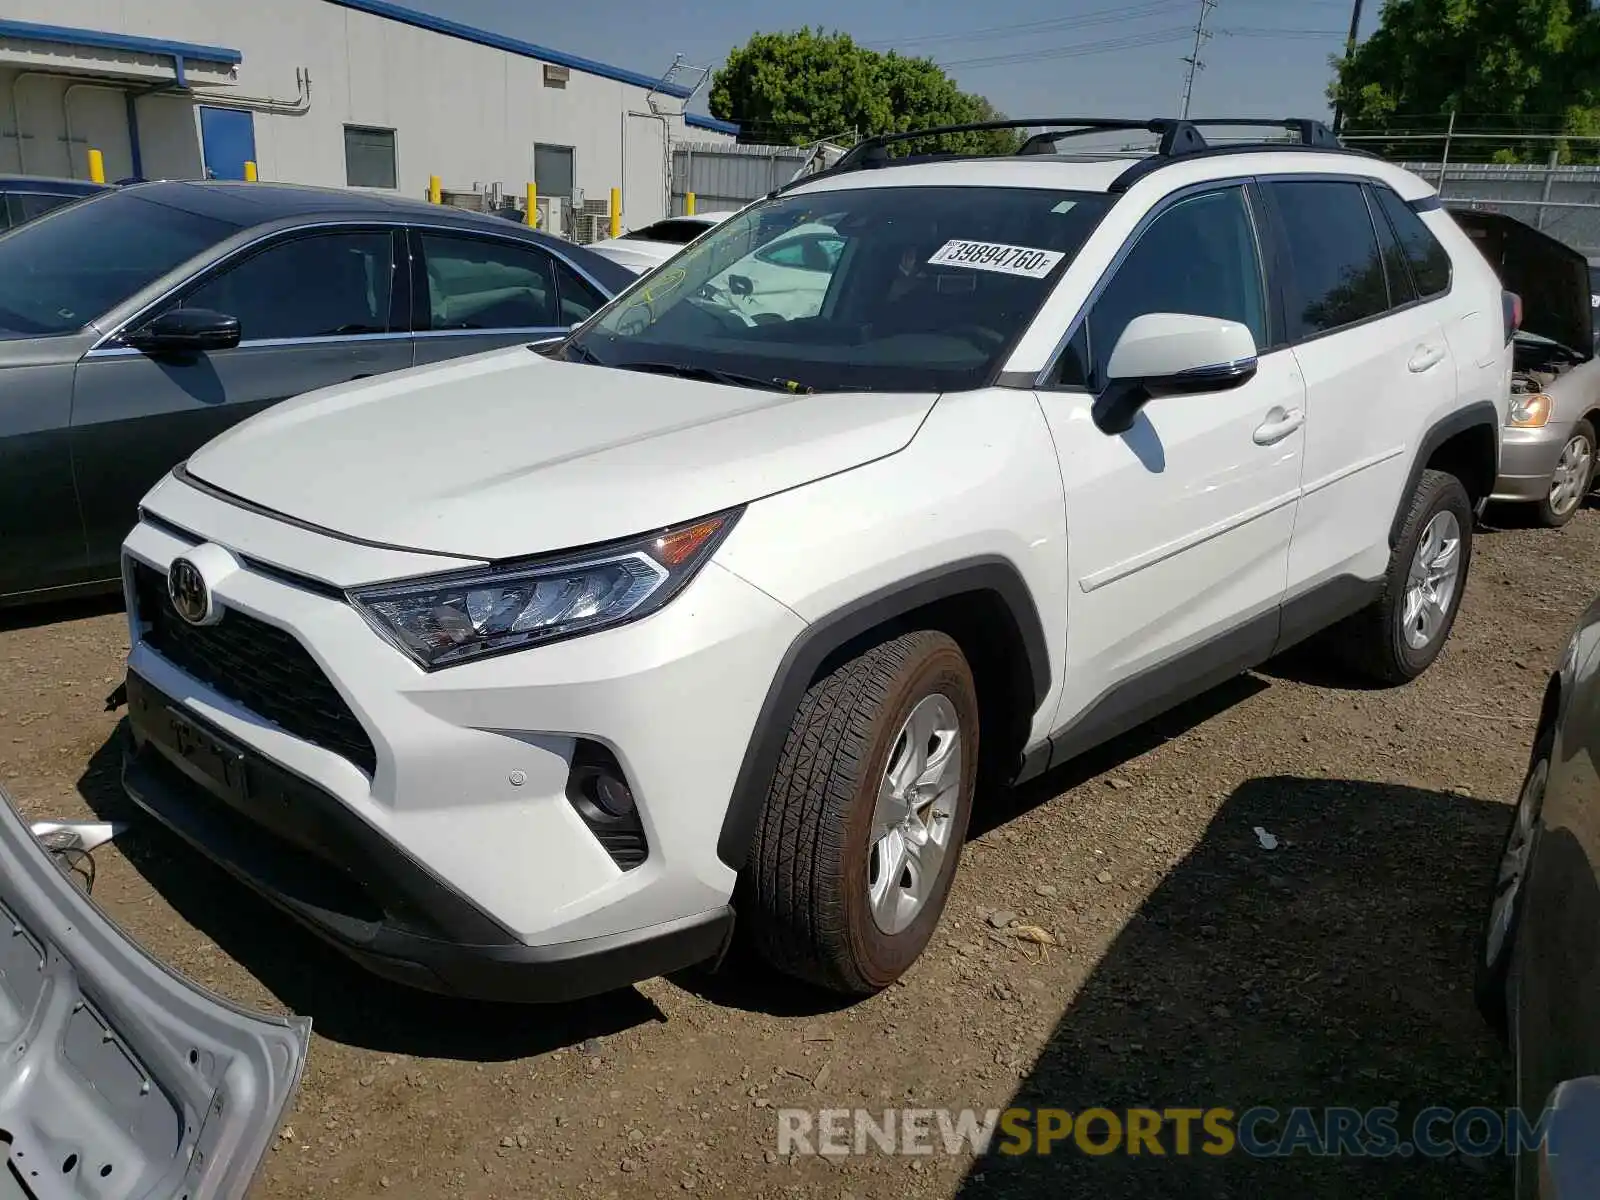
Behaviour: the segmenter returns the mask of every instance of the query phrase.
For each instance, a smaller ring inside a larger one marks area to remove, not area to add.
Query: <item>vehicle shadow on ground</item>
[[[513,1060],[607,1036],[665,1017],[656,1006],[633,988],[572,1004],[531,1006],[474,1002],[432,995],[373,976],[308,932],[139,811],[123,793],[120,783],[122,728],[91,757],[79,784],[80,793],[101,819],[127,821],[131,827],[117,839],[117,849],[182,918],[213,941],[295,1013],[311,1017],[318,1035],[350,1046],[393,1053],[488,1062]]]
[[[1066,1109],[1253,1108],[1396,1106],[1403,1140],[1420,1108],[1505,1107],[1510,1088],[1508,1060],[1476,1013],[1471,994],[1476,937],[1509,811],[1504,805],[1396,785],[1282,777],[1251,780],[1229,798],[1200,843],[1156,888],[1082,986],[1014,1096],[1015,1105]],[[1206,1137],[1197,1122],[1190,1155],[1180,1155],[1170,1126],[1162,1135],[1165,1156],[1085,1155],[1068,1141],[1047,1157],[991,1153],[974,1164],[958,1194],[971,1200],[1092,1195],[1099,1197],[1447,1197],[1451,1200],[1510,1195],[1510,1169],[1505,1158],[1259,1158],[1201,1153]],[[1265,852],[1252,831],[1260,825],[1281,839],[1277,851]],[[1093,1125],[1095,1143],[1105,1140],[1105,1125]]]
[[[30,629],[118,613],[124,611],[124,600],[120,591],[45,603],[29,604],[0,610],[0,632]]]
[[[1270,685],[1255,676],[1241,675],[1224,683],[1036,779],[1016,787],[993,788],[979,796],[968,831],[968,841],[978,839],[1086,781],[1116,769],[1266,689]],[[675,984],[716,1006],[779,1016],[815,1016],[849,1007],[854,1001],[823,989],[808,987],[767,967],[736,930],[735,945],[719,970],[693,969],[671,977]]]

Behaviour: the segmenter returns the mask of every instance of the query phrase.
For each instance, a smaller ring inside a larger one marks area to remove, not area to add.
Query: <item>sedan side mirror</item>
[[[239,344],[241,333],[238,318],[217,311],[199,308],[180,308],[165,312],[141,328],[125,336],[125,341],[131,346],[152,355],[190,355],[207,351],[233,348]]]
[[[1167,394],[1217,391],[1238,387],[1253,377],[1257,370],[1257,348],[1249,328],[1236,322],[1186,314],[1150,313],[1132,319],[1112,350],[1106,372],[1108,385],[1091,407],[1093,419],[1103,433],[1114,435],[1128,432],[1141,408],[1153,397]]]
[[[750,296],[753,292],[753,283],[749,278],[741,275],[729,275],[728,280],[729,290],[736,296]]]

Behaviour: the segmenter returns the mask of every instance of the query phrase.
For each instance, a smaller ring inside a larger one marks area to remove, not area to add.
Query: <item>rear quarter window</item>
[[[1453,265],[1448,253],[1417,214],[1398,195],[1386,188],[1376,187],[1372,189],[1377,198],[1379,207],[1391,225],[1407,258],[1419,293],[1424,300],[1449,292]]]

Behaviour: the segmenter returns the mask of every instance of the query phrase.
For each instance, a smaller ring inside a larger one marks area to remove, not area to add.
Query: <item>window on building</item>
[[[1228,188],[1183,199],[1159,215],[1143,233],[1093,307],[1087,321],[1088,336],[1063,361],[1061,382],[1070,385],[1089,382],[1095,391],[1104,386],[1104,369],[1119,339],[1133,318],[1152,313],[1171,313],[1224,318],[1248,326],[1260,348],[1266,345],[1266,311],[1261,269],[1250,215],[1240,188]]]
[[[538,248],[494,240],[421,232],[429,293],[430,327],[434,330],[553,328],[572,323],[561,321],[553,258]]]
[[[1386,312],[1389,306],[1388,289],[1377,236],[1361,185],[1355,182],[1299,181],[1271,184],[1284,225],[1297,296],[1289,314],[1290,335],[1297,340],[1334,330]]]
[[[536,144],[534,150],[534,164],[535,182],[541,195],[565,198],[570,198],[575,192],[575,156],[573,147],[542,144]]]
[[[387,232],[349,231],[299,237],[270,247],[221,272],[182,298],[181,307],[210,309],[237,317],[242,340],[345,336],[389,332],[393,269],[392,236]]]
[[[1449,255],[1418,215],[1395,193],[1386,188],[1373,188],[1378,199],[1379,205],[1393,227],[1406,254],[1419,292],[1425,298],[1436,296],[1448,291],[1451,283],[1451,261]]]
[[[344,132],[347,181],[348,186],[393,189],[397,187],[395,132],[390,129],[345,125]]]

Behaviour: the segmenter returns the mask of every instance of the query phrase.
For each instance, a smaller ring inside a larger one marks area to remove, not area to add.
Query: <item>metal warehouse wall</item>
[[[590,201],[606,201],[612,187],[622,186],[626,224],[637,226],[665,215],[668,203],[668,147],[662,123],[646,115],[646,88],[572,69],[563,89],[546,85],[541,61],[318,0],[139,0],[7,0],[4,16],[15,20],[229,47],[243,52],[235,86],[199,89],[194,99],[152,95],[138,100],[140,139],[146,177],[194,177],[201,173],[195,104],[230,106],[251,97],[287,109],[297,100],[297,68],[310,71],[310,101],[304,113],[267,111],[258,103],[253,114],[256,154],[261,179],[339,186],[346,184],[343,126],[349,124],[395,130],[397,188],[403,194],[422,197],[435,173],[449,189],[496,182],[518,197],[532,174],[535,142],[574,147],[575,182]],[[35,74],[13,90],[14,74],[0,71],[0,130],[24,132],[28,173],[86,176],[86,150],[91,143],[106,153],[108,178],[132,171],[123,98],[113,91],[80,88],[66,98],[67,83]],[[0,171],[18,169],[15,137],[0,139]],[[672,140],[684,138],[683,122],[673,119]],[[696,140],[713,142],[721,135],[695,130]]]
[[[736,209],[792,179],[811,153],[803,148],[736,145],[727,140],[722,142],[700,141],[674,147],[671,209],[674,216],[685,212],[685,195],[691,192],[696,195],[697,212],[710,212]]]

